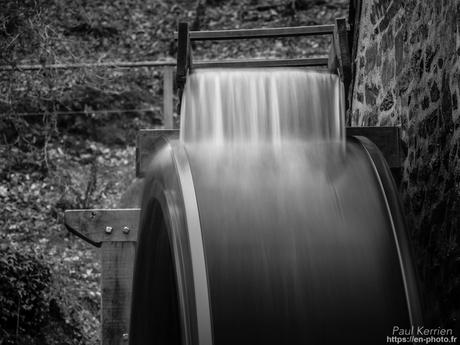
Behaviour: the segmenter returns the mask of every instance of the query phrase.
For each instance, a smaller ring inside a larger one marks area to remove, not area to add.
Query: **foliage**
[[[29,254],[21,254],[10,249],[5,249],[0,258],[0,291],[2,291],[0,298],[0,308],[2,312],[0,316],[1,321],[0,325],[2,333],[6,334],[6,343],[12,342],[17,337],[24,335],[35,336],[47,321],[49,304],[47,302],[48,287],[51,280],[51,274],[49,268],[39,261],[33,256]]]
[[[2,312],[0,316],[0,329],[2,344],[62,344],[64,339],[58,335],[66,334],[66,338],[76,340],[68,344],[78,344],[82,337],[80,325],[71,319],[66,319],[62,310],[62,306],[53,294],[53,281],[50,267],[44,261],[43,257],[34,253],[23,253],[19,250],[3,245],[0,260],[0,306]],[[51,328],[54,332],[46,332]]]

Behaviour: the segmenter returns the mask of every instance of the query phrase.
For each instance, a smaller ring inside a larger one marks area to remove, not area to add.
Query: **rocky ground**
[[[12,72],[0,72],[0,191],[0,308],[0,344],[99,344],[100,270],[97,250],[67,232],[62,224],[63,210],[74,208],[107,208],[116,206],[121,196],[134,179],[135,130],[161,125],[162,93],[161,70],[135,69],[88,68],[78,70],[25,72],[17,69]],[[8,1],[0,17],[0,65],[7,65],[85,62],[160,60],[174,59],[176,50],[172,35],[179,21],[186,20],[196,28],[207,29],[272,27],[332,23],[333,18],[346,15],[348,2],[344,0],[276,1],[263,0],[216,1],[197,7],[195,1],[127,0],[104,1],[36,0]],[[328,39],[285,39],[245,42],[206,43],[194,46],[194,57],[212,59],[251,57],[299,57],[325,55],[327,51]],[[117,108],[118,113],[102,114],[95,111]],[[55,113],[69,111],[74,114],[63,116]],[[32,117],[21,113],[40,113]],[[145,109],[139,112],[126,109]]]

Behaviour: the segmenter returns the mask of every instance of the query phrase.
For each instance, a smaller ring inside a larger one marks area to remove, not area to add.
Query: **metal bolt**
[[[113,229],[111,226],[106,226],[105,231],[107,234],[111,234]]]
[[[124,341],[127,341],[128,339],[128,333],[123,333],[123,337],[122,335]]]
[[[128,226],[124,226],[122,232],[123,230],[123,233],[127,234],[131,231],[130,230]]]

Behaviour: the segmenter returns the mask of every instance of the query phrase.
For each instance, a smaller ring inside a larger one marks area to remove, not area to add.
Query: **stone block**
[[[391,2],[391,0],[378,0],[373,3],[370,14],[371,18],[371,20],[374,19],[375,23],[372,24],[374,25],[379,20],[383,17],[387,9]]]
[[[428,25],[425,23],[420,27],[420,32],[421,38],[424,42],[425,41],[428,39],[429,31]]]
[[[366,126],[376,126],[378,123],[378,113],[374,111],[369,111],[371,112],[366,112],[363,118],[363,125]]]
[[[381,44],[381,50],[384,54],[387,50],[391,50],[393,48],[394,40],[393,31],[393,27],[394,26],[390,25],[387,31],[382,35]]]
[[[438,113],[439,113],[437,109],[436,109],[428,115],[419,123],[418,130],[418,135],[422,138],[427,138],[434,135],[438,126],[438,117],[439,119]]]
[[[414,105],[416,106],[410,108],[409,111],[409,119],[410,121],[417,118],[419,113],[419,110],[418,105]]]
[[[376,63],[376,60],[378,52],[378,47],[377,43],[373,43],[366,51],[365,55],[366,59],[366,64],[365,69],[366,73],[370,72],[374,67]]]
[[[401,95],[405,94],[409,87],[411,83],[412,79],[412,71],[408,68],[406,71],[401,74],[397,73],[398,76],[397,81],[397,92],[400,96]]]
[[[423,99],[421,104],[422,110],[426,110],[425,109],[429,108],[430,104],[430,100],[428,96],[425,96]]]
[[[444,62],[442,58],[440,58],[439,57],[438,62],[437,64],[440,69],[442,69],[442,68],[444,64]]]
[[[395,58],[396,70],[396,74],[399,74],[402,70],[405,63],[405,61],[403,61],[403,32],[399,31],[395,38]]]
[[[436,47],[436,49],[433,49],[431,45],[428,45],[425,50],[425,71],[428,72],[430,71],[432,62],[433,62],[435,56],[439,46]]]
[[[378,125],[379,126],[390,126],[392,125],[392,121],[390,117],[391,116],[382,116],[380,117],[380,121]]]
[[[450,123],[452,123],[452,109],[451,96],[449,76],[447,75],[446,71],[444,71],[442,81],[441,93],[442,99],[441,103],[442,117],[443,124],[447,126]]]
[[[372,106],[376,104],[376,99],[379,93],[379,90],[376,85],[372,84],[366,84],[365,87],[365,96],[366,104]]]
[[[360,116],[360,112],[359,109],[355,109],[352,114],[352,125],[358,125]]]
[[[438,87],[436,81],[434,81],[431,86],[430,91],[430,97],[432,102],[435,102],[439,100],[440,96],[440,92]]]
[[[393,106],[394,104],[394,100],[392,91],[390,90],[386,95],[383,100],[380,106],[380,111],[386,111],[390,110]]]
[[[423,64],[421,64],[422,60],[422,50],[420,49],[416,49],[418,50],[414,51],[411,57],[410,64],[412,70],[412,74],[415,78],[416,75],[419,79],[421,77],[421,73],[420,69],[421,67],[423,72]]]
[[[382,32],[387,29],[387,28],[391,21],[396,15],[398,11],[401,6],[401,0],[393,0],[393,1],[379,25],[379,30]]]
[[[384,60],[382,68],[382,75],[381,73],[382,79],[382,84],[384,88],[388,88],[390,83],[394,78],[394,72],[395,70],[393,60],[390,60],[387,56]]]

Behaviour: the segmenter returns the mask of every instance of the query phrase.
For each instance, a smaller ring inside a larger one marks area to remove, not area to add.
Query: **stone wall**
[[[458,104],[460,95],[460,38],[459,34],[460,16],[460,0],[364,0],[362,3],[355,63],[354,86],[352,90],[352,124],[362,126],[401,126],[401,133],[405,154],[404,171],[400,187],[414,244],[419,273],[424,287],[425,311],[428,322],[458,328],[460,316],[460,156],[459,144],[460,132],[460,113]]]

